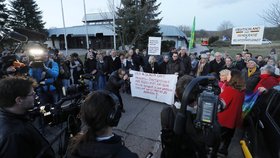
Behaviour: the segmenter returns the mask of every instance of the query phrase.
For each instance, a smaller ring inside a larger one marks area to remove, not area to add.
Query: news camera
[[[197,101],[197,104],[196,117],[193,121],[195,127],[200,129],[213,128],[213,125],[216,121],[216,117],[218,110],[222,109],[223,105],[221,101],[219,100],[218,96],[220,92],[220,88],[219,88],[217,79],[213,76],[205,76],[201,77],[198,77],[194,79],[186,86],[182,97],[182,101],[179,113],[177,113],[175,120],[174,128],[174,132],[179,135],[183,133],[185,128],[186,116],[187,110],[187,106],[191,104],[192,102]]]
[[[72,85],[66,89],[63,86],[63,96],[59,101],[54,104],[49,104],[41,105],[40,101],[39,96],[36,96],[35,101],[35,105],[33,109],[29,111],[30,117],[34,119],[37,117],[41,117],[45,125],[47,125],[52,126],[57,125],[66,121],[71,117],[75,117],[79,114],[80,108],[81,105],[86,96],[89,92],[87,88],[87,87],[83,81],[83,80],[82,76],[80,80],[79,79],[79,84]]]

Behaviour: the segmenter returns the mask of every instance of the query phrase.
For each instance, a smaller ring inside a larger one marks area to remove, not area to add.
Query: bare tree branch
[[[280,27],[280,0],[276,0],[275,2],[271,4],[269,9],[264,10],[262,15],[259,16],[262,18],[269,23],[273,25],[275,25],[279,27]]]

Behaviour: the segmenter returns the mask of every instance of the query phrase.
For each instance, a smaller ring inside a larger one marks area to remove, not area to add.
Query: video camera
[[[174,127],[173,131],[174,129],[175,134],[182,135],[185,131],[185,123],[187,119],[189,119],[186,114],[187,112],[187,106],[194,102],[195,101],[197,101],[197,106],[196,117],[193,121],[195,128],[202,129],[213,128],[217,120],[217,113],[219,109],[223,108],[224,105],[219,100],[218,96],[220,92],[220,88],[219,88],[217,79],[213,76],[204,76],[202,77],[198,77],[192,80],[185,88],[182,98],[182,101],[180,110],[177,114],[175,120]]]
[[[32,62],[31,67],[36,68],[43,68],[44,58],[44,54],[46,50],[42,44],[34,42],[33,42],[26,44],[27,51],[30,56],[30,58]]]
[[[29,115],[33,120],[37,117],[42,117],[44,124],[51,126],[53,126],[59,124],[68,120],[70,115],[71,116],[75,117],[79,114],[80,108],[80,107],[85,97],[89,92],[86,86],[83,82],[79,82],[79,84],[70,86],[66,91],[64,88],[64,97],[63,97],[56,103],[55,104],[51,104],[41,105],[38,97],[35,98],[35,107],[31,110],[29,111]]]

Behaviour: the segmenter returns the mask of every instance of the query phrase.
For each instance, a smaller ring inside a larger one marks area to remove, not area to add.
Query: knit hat
[[[248,60],[248,62],[251,61],[255,62],[255,63],[258,67],[258,61],[254,58],[252,58]]]

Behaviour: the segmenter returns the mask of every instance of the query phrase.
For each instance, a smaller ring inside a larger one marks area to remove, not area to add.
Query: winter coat
[[[243,69],[242,72],[242,76],[244,77],[246,85],[246,93],[252,93],[254,90],[260,79],[259,76],[260,78],[260,71],[258,68],[249,78],[248,75],[248,69],[246,68],[247,69]]]
[[[255,93],[257,91],[259,87],[263,87],[267,89],[267,90],[279,84],[278,80],[275,76],[268,74],[261,74],[260,76],[260,80],[254,90]]]
[[[180,75],[178,76],[183,76],[185,74],[185,70],[184,65],[181,61],[182,60],[176,59],[178,60],[173,61],[175,60],[170,60],[168,64],[167,63],[166,74],[173,74],[177,73]]]
[[[240,127],[241,123],[242,106],[244,101],[245,94],[244,91],[240,91],[230,86],[225,86],[224,90],[220,95],[220,99],[225,103],[225,107],[224,110],[218,113],[218,121],[222,127],[233,129],[237,127]]]
[[[0,131],[0,158],[33,158],[38,156],[42,149],[49,146],[48,142],[40,133],[29,121],[25,115],[20,115],[11,113],[3,109],[0,109],[0,122],[1,126]],[[55,158],[55,153],[50,146],[40,157],[47,158]]]
[[[77,147],[72,153],[68,154],[69,156],[66,157],[71,158],[82,158],[80,157],[87,158],[138,158],[137,154],[131,152],[128,148],[124,146],[120,136],[116,135],[113,136],[113,137],[107,140],[99,141],[94,140],[96,139],[91,138],[87,141],[80,142]]]

